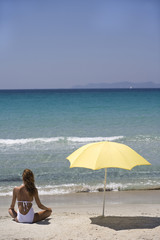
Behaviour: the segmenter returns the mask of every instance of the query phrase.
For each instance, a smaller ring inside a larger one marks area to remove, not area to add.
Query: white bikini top
[[[27,209],[28,209],[28,203],[32,203],[34,201],[17,201],[17,203],[23,203],[24,211]]]

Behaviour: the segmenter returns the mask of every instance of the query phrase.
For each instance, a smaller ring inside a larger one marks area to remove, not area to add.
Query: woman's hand
[[[17,216],[17,212],[13,209],[15,208],[10,207],[8,210],[8,212],[12,218],[16,218]]]

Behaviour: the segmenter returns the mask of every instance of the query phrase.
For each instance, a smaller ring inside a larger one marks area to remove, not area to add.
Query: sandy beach
[[[148,191],[106,192],[106,202],[105,217],[101,217],[102,209],[103,193],[80,193],[64,195],[46,196],[40,196],[42,202],[53,209],[53,212],[50,218],[41,222],[33,224],[22,224],[14,222],[8,214],[8,206],[10,205],[11,197],[0,197],[0,208],[1,212],[0,223],[0,239],[38,239],[75,240],[84,239],[91,240],[108,239],[117,240],[126,239],[130,240],[133,239],[148,240],[152,239],[156,240],[160,239],[160,191],[158,190],[152,190]],[[39,209],[34,205],[35,212]]]

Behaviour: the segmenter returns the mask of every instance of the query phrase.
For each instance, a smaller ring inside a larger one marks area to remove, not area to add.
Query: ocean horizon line
[[[121,87],[105,88],[97,87],[89,88],[85,87],[79,88],[70,88],[72,87],[68,88],[67,87],[65,88],[16,88],[10,89],[4,88],[6,89],[0,89],[0,91],[54,91],[61,90],[59,91],[68,90],[78,90],[76,91],[85,90],[89,91],[96,90],[134,90],[132,91],[137,90],[160,90],[160,87],[136,87],[138,88],[134,87],[130,88],[131,87]]]

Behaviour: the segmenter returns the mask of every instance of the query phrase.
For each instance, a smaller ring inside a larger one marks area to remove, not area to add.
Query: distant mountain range
[[[91,88],[106,88],[110,89],[115,88],[160,88],[160,84],[152,82],[143,82],[139,83],[129,82],[118,82],[114,83],[90,83],[86,85],[76,85],[72,87],[75,88],[88,88],[86,89]]]

